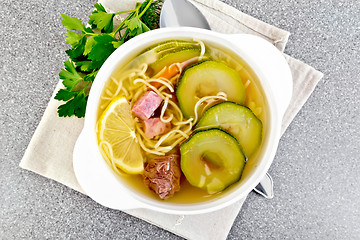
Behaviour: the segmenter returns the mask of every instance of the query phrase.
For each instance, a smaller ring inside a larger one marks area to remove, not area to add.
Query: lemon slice
[[[98,135],[100,142],[106,142],[108,147],[107,155],[114,164],[126,173],[134,174],[138,174],[142,173],[144,169],[143,158],[139,144],[137,141],[135,133],[135,122],[132,116],[130,105],[124,97],[117,97],[110,103],[100,118]]]

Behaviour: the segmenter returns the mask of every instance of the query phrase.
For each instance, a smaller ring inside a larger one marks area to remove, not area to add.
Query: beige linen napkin
[[[57,113],[57,108],[61,103],[53,99],[55,94],[63,85],[59,82],[41,120],[25,153],[19,167],[30,170],[48,178],[53,179],[71,188],[84,193],[77,181],[73,172],[72,159],[73,147],[83,127],[83,119],[73,118],[58,118]],[[184,216],[164,214],[145,209],[125,211],[128,213],[188,239],[225,239],[245,199],[238,202],[224,209],[212,213],[189,216]],[[273,43],[282,52],[288,40],[289,33],[247,15],[217,0],[194,0],[193,2],[206,17],[213,31],[228,33],[247,33],[259,36]],[[313,68],[289,56],[285,56],[292,71],[294,85],[292,99],[283,119],[282,131],[283,133],[312,92],[316,85],[323,75]],[[137,0],[103,0],[101,1],[108,10],[115,12],[133,8]]]

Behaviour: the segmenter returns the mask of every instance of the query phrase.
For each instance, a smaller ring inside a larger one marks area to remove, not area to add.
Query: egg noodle
[[[165,123],[171,123],[172,129],[168,132],[150,139],[145,135],[143,125],[138,118],[134,117],[135,123],[135,135],[134,139],[138,142],[145,155],[164,155],[175,148],[187,139],[192,134],[193,128],[205,110],[219,102],[227,101],[227,95],[223,92],[219,92],[215,95],[211,96],[207,96],[197,99],[194,109],[194,116],[188,119],[184,117],[175,99],[175,85],[178,81],[182,71],[186,66],[197,62],[208,57],[204,56],[206,49],[205,45],[202,41],[194,39],[195,43],[201,47],[200,55],[194,59],[190,59],[185,62],[174,63],[167,67],[165,67],[152,77],[149,77],[147,73],[148,69],[148,63],[143,63],[135,67],[133,67],[121,73],[121,77],[111,77],[110,80],[117,86],[111,90],[106,88],[101,97],[100,111],[103,111],[114,98],[118,96],[124,96],[132,108],[145,92],[150,90],[154,91],[157,95],[163,99],[160,114],[160,120]],[[116,173],[122,175],[121,170],[118,169],[112,160],[113,156],[113,150],[110,144],[102,139],[99,143],[101,153],[107,162],[113,169]],[[160,76],[168,69],[178,68],[177,74],[169,79]],[[249,80],[245,84],[246,89],[250,83]],[[262,110],[255,108],[258,113]],[[98,132],[99,121],[96,127]]]

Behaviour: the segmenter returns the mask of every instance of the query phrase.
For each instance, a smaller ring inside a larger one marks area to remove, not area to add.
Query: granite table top
[[[359,166],[360,152],[360,2],[352,0],[326,1],[311,1],[221,0],[226,3],[250,15],[291,32],[285,53],[303,61],[323,72],[324,76],[282,137],[275,159],[269,171],[274,181],[275,198],[267,200],[251,192],[237,217],[227,239],[357,239],[360,235],[360,170]],[[1,0],[0,5],[0,77],[0,126],[1,130],[0,169],[0,239],[9,239],[181,239],[171,233],[122,212],[108,209],[97,204],[87,197],[58,183],[22,169],[18,165],[45,109],[58,80],[58,74],[66,58],[64,50],[68,48],[64,39],[60,13],[78,17],[85,21],[92,10],[95,0],[47,0],[17,1]]]

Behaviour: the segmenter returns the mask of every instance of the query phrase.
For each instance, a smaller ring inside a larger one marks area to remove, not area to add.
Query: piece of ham
[[[168,198],[174,195],[174,193],[180,190],[180,180],[181,176],[180,159],[179,155],[171,154],[172,155],[163,156],[155,158],[150,160],[145,168],[143,175],[144,183],[162,199]]]
[[[143,94],[143,95],[135,104],[132,109],[132,112],[138,117],[143,120],[146,120],[150,118],[154,112],[160,105],[162,102],[164,100],[153,91],[148,91]]]
[[[144,120],[144,132],[147,138],[151,139],[156,136],[167,133],[168,132],[171,130],[171,124],[170,122],[166,123],[162,122],[160,118],[158,117],[153,117],[146,120]]]

